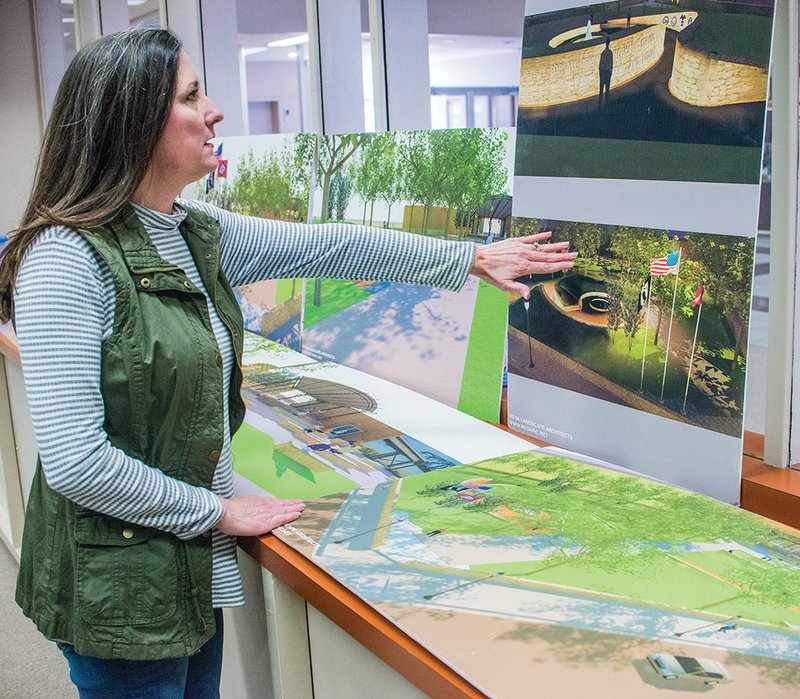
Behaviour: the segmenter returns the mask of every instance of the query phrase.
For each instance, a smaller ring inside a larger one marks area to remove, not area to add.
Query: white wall
[[[432,87],[513,87],[518,85],[520,68],[520,53],[517,49],[508,52],[477,56],[468,58],[459,58],[451,60],[430,60],[430,83]]]
[[[279,133],[297,133],[302,131],[300,120],[300,102],[297,66],[296,62],[278,61],[247,61],[246,66],[247,94],[249,102],[258,101],[277,101],[279,110]],[[284,109],[289,109],[290,113],[288,119],[284,116]]]
[[[0,151],[3,155],[3,166],[0,170],[0,233],[6,233],[18,224],[28,197],[42,134],[37,60],[35,48],[33,21],[28,2],[16,0],[0,0],[0,115]]]
[[[433,34],[457,34],[487,36],[522,36],[523,22],[525,14],[525,4],[524,0],[463,0],[427,0],[429,31]]]
[[[283,33],[305,33],[307,29],[305,0],[237,0],[236,14],[239,26],[243,32],[268,34]]]

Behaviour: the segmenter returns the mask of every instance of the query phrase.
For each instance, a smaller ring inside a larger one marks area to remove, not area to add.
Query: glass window
[[[129,22],[131,26],[150,26],[154,27],[165,26],[161,13],[159,0],[127,0]]]
[[[228,135],[297,133],[311,130],[310,92],[308,63],[309,59],[306,8],[305,0],[236,0],[236,15],[217,10],[214,0],[201,0],[204,60],[208,92],[226,115],[227,124],[223,122]]]
[[[478,127],[489,127],[491,124],[491,115],[490,96],[487,94],[475,94],[472,101],[473,113],[473,126]]]
[[[516,98],[518,91],[522,33],[524,18],[524,0],[499,0],[489,3],[484,0],[428,0],[428,25],[432,128],[515,126],[516,120]]]
[[[74,56],[77,50],[77,40],[76,36],[77,30],[76,23],[77,19],[76,14],[76,9],[72,0],[67,1],[61,0],[61,13],[62,31],[64,43],[64,50],[65,66],[69,63]]]

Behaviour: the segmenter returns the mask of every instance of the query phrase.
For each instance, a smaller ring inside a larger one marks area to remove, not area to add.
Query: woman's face
[[[215,125],[223,119],[223,114],[212,100],[204,93],[197,74],[188,56],[182,50],[178,62],[175,98],[164,130],[156,146],[149,170],[150,174],[166,182],[175,182],[180,188],[197,180],[215,169],[217,165],[214,148],[210,141],[215,135]]]

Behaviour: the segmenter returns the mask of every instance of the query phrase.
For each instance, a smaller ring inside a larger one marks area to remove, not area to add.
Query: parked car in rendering
[[[656,672],[664,679],[691,678],[696,678],[708,685],[733,682],[733,678],[720,662],[710,659],[675,655],[663,653],[654,653],[647,656],[647,660]]]

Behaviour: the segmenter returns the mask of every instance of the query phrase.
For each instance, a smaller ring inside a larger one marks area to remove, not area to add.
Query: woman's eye
[[[199,93],[197,89],[193,90],[188,94],[187,99],[193,101],[197,99]]]

